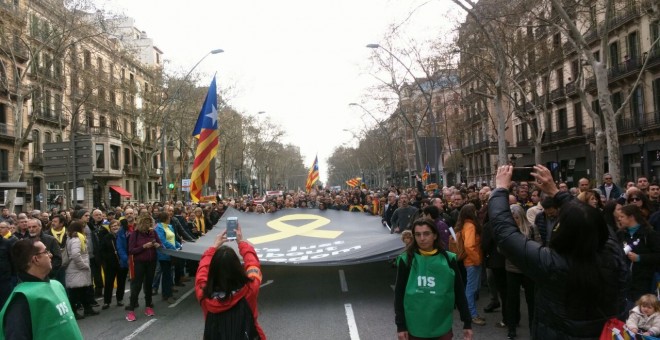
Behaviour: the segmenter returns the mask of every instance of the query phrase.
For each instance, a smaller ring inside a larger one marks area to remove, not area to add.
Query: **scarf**
[[[198,230],[202,233],[206,234],[205,220],[203,217],[199,218],[200,217],[196,217]]]
[[[14,235],[8,230],[6,234],[2,236],[4,239],[8,239],[12,236]]]
[[[53,235],[57,240],[59,244],[62,244],[63,237],[66,232],[66,228],[64,226],[59,232],[54,230],[55,229],[51,229],[51,232]]]
[[[421,255],[426,256],[431,256],[437,253],[438,251],[438,249],[434,249],[430,251],[425,251],[421,249],[418,249]]]
[[[86,237],[84,233],[82,233],[78,232],[77,235],[81,242],[81,252],[85,252],[87,247],[86,246]]]

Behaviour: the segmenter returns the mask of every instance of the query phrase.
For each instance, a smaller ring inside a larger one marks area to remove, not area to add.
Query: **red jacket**
[[[258,323],[257,319],[258,315],[257,304],[257,299],[262,278],[259,260],[253,247],[247,242],[240,242],[238,245],[240,255],[243,257],[244,267],[249,276],[252,280],[247,284],[235,293],[226,301],[220,301],[216,299],[203,298],[203,290],[207,282],[209,269],[211,261],[216,251],[216,247],[211,247],[205,251],[200,261],[197,272],[195,286],[196,297],[200,302],[205,318],[208,312],[219,313],[229,309],[245,297],[248,304],[252,311],[256,328],[261,340],[266,340],[265,334]]]

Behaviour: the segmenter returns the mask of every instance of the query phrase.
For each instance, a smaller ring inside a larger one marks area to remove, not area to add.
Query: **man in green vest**
[[[0,313],[0,338],[13,339],[72,339],[76,340],[83,339],[65,290],[61,283],[55,280],[49,280],[48,276],[52,269],[51,259],[52,255],[42,242],[27,238],[16,242],[11,250],[12,261],[18,273],[19,284],[15,288]]]

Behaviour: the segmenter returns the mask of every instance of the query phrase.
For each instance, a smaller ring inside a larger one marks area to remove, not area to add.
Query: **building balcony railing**
[[[640,8],[635,6],[627,9],[627,10],[611,19],[607,28],[611,31],[640,16]]]
[[[575,82],[571,82],[565,85],[565,95],[569,96],[574,94],[576,93],[576,89]]]
[[[14,135],[14,127],[11,125],[4,123],[0,123],[0,138],[9,138],[13,140],[15,138]]]
[[[66,116],[59,115],[50,110],[45,111],[34,111],[33,114],[37,120],[39,122],[48,124],[52,124],[58,126],[66,126],[69,124],[69,120]]]
[[[623,134],[653,129],[660,127],[660,111],[646,113],[643,120],[632,118],[619,118],[617,121],[617,129],[619,134]]]
[[[621,78],[631,74],[636,73],[642,68],[643,62],[641,57],[633,57],[635,58],[630,58],[621,63],[614,65],[608,69],[608,78],[609,82],[613,82]]]
[[[544,143],[559,142],[564,140],[573,138],[578,137],[584,137],[584,132],[581,126],[579,127],[573,127],[562,129],[558,131],[552,132],[546,135]]]
[[[555,101],[566,98],[565,97],[565,88],[562,86],[551,91],[549,95],[549,100],[551,101]]]

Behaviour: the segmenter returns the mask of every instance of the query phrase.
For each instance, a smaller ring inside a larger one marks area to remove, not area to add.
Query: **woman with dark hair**
[[[456,225],[456,231],[459,243],[462,242],[465,252],[465,257],[463,261],[467,275],[466,284],[466,296],[473,323],[479,325],[485,325],[485,319],[481,318],[478,314],[476,303],[476,294],[481,281],[482,262],[481,241],[482,226],[477,217],[477,209],[474,204],[468,203],[461,208]]]
[[[170,223],[170,214],[164,211],[157,214],[158,222],[155,228],[156,233],[161,241],[163,248],[173,250],[181,250],[181,245],[176,239],[174,229]],[[162,299],[172,305],[176,301],[173,297],[172,290],[173,281],[172,270],[172,263],[170,255],[165,254],[162,250],[160,247],[157,252],[159,262],[162,273],[161,279],[162,283]]]
[[[440,215],[440,211],[438,207],[430,205],[422,209],[422,213],[424,218],[429,218],[433,220],[438,231],[439,236],[443,249],[447,249],[448,244],[450,235],[449,227],[442,219]]]
[[[636,205],[630,204],[622,206],[617,215],[617,219],[621,227],[617,235],[630,264],[632,278],[627,296],[629,309],[631,309],[635,301],[645,294],[655,292],[654,286],[652,288],[654,272],[660,263],[660,238],[643,216],[642,210]]]
[[[619,225],[617,219],[617,212],[621,207],[616,200],[609,200],[604,204],[603,211],[602,209],[604,219],[608,227],[609,232],[611,237],[616,238],[616,234],[619,229]]]
[[[204,340],[223,339],[256,339],[265,340],[266,336],[258,323],[257,299],[262,279],[259,259],[253,246],[243,239],[242,231],[239,225],[236,232],[236,240],[240,254],[244,262],[242,266],[235,251],[230,247],[222,245],[227,241],[226,230],[217,236],[213,246],[207,249],[201,258],[196,276],[195,287],[196,297],[200,302],[205,318]]]
[[[626,193],[627,198],[626,200],[627,204],[632,204],[637,206],[640,208],[642,215],[647,220],[655,210],[647,195],[637,188],[634,187],[627,190]]]
[[[569,193],[559,191],[555,185],[550,171],[545,166],[535,165],[532,174],[537,179],[537,184],[549,197],[553,197],[560,209],[559,222],[553,230],[548,246],[544,247],[538,242],[530,239],[521,233],[514,220],[508,202],[508,193],[513,167],[506,164],[498,169],[496,180],[497,189],[492,192],[489,202],[489,215],[500,251],[525,274],[535,281],[534,318],[532,322],[532,339],[559,339],[598,338],[606,321],[621,314],[625,307],[624,293],[629,270],[621,246],[610,237],[603,215],[599,210],[569,197]]]
[[[464,323],[463,332],[464,339],[472,339],[471,319],[463,284],[455,254],[444,250],[440,242],[437,230],[433,221],[425,218],[414,221],[412,225],[413,242],[407,247],[406,251],[397,258],[397,271],[395,287],[395,321],[397,328],[397,336],[399,340],[432,339],[448,340],[453,338],[452,328],[453,322],[453,310],[456,306]]]
[[[69,258],[69,263],[65,271],[65,278],[66,286],[69,290],[70,294],[71,305],[73,306],[76,319],[82,319],[86,316],[98,315],[100,312],[94,311],[89,301],[86,297],[86,292],[92,284],[91,279],[91,271],[88,247],[89,241],[84,232],[85,224],[80,220],[76,220],[70,224],[67,230],[68,234],[66,247]],[[80,305],[84,306],[84,315],[78,314],[76,307]]]

